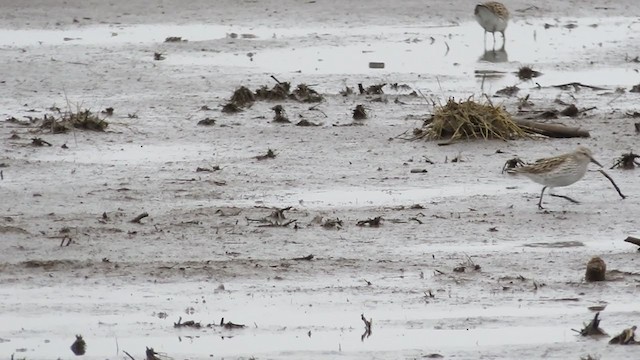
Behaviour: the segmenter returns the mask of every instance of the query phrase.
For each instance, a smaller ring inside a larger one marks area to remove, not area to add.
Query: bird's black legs
[[[542,189],[542,190],[539,201],[538,206],[539,209],[541,210],[545,209],[542,206],[542,202],[544,191],[546,190],[547,186],[544,186]]]
[[[577,204],[581,203],[580,202],[565,195],[550,194],[551,196],[563,198],[570,201],[571,202]]]

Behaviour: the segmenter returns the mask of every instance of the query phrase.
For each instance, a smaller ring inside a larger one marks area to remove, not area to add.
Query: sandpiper
[[[602,167],[600,163],[594,159],[590,150],[583,146],[579,146],[575,151],[565,154],[553,157],[540,159],[533,164],[514,168],[507,171],[512,174],[522,174],[537,183],[543,185],[543,187],[538,204],[538,209],[543,209],[542,204],[542,198],[547,187],[551,188],[567,186],[579,181],[585,174],[589,163],[592,162]],[[578,204],[578,202],[567,196],[550,194],[553,196],[561,197]]]
[[[493,46],[495,49],[495,32],[499,32],[502,33],[503,39],[503,43],[502,48],[504,48],[506,43],[505,30],[508,24],[509,16],[509,12],[504,4],[494,1],[490,1],[476,5],[474,13],[477,21],[485,29],[484,40],[486,46],[486,36],[487,32],[491,32],[493,36]]]

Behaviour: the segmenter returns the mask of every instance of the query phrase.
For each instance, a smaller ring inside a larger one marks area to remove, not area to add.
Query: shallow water
[[[294,295],[270,295],[254,289],[243,295],[243,290],[209,293],[198,284],[172,285],[170,290],[159,286],[152,295],[143,295],[148,289],[136,286],[125,289],[104,288],[100,286],[67,288],[13,289],[11,294],[2,294],[3,303],[0,313],[0,320],[4,325],[3,334],[8,340],[0,343],[0,353],[11,354],[22,348],[27,358],[41,358],[68,353],[73,338],[64,338],[53,334],[81,331],[88,344],[87,358],[93,359],[116,356],[118,350],[142,353],[141,346],[152,346],[155,350],[198,357],[210,354],[217,356],[257,356],[289,352],[338,353],[345,355],[370,351],[393,351],[405,349],[418,349],[448,352],[454,351],[485,350],[502,347],[579,341],[574,332],[564,326],[543,324],[556,316],[571,319],[590,316],[582,306],[532,305],[465,306],[388,304],[384,307],[366,304],[368,300],[384,301],[381,294],[354,296],[348,301],[338,294],[301,290]],[[248,325],[246,329],[226,330],[218,327],[197,329],[188,328],[174,329],[173,325],[180,315],[183,319],[214,323],[226,315],[226,320]],[[362,322],[357,315],[362,311],[374,320],[375,327],[371,337],[361,341]],[[615,304],[607,309],[607,320],[616,319],[616,311],[628,311],[630,304]],[[90,314],[73,312],[75,306],[84,308],[90,304],[97,309]],[[193,304],[193,315],[186,314],[175,305]],[[157,311],[166,311],[170,317],[161,320],[153,314]],[[62,295],[73,292],[72,297]],[[516,325],[525,322],[530,326]],[[46,314],[42,312],[46,303]]]

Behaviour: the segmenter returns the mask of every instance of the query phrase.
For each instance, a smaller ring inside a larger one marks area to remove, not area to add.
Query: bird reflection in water
[[[489,50],[485,48],[484,54],[480,57],[479,61],[484,61],[493,63],[497,63],[508,62],[508,55],[506,50],[503,45],[499,50],[494,48]]]

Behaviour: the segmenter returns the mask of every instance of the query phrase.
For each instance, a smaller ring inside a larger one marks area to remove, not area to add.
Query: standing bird
[[[507,173],[514,174],[521,174],[527,177],[533,181],[542,185],[543,187],[538,204],[538,209],[543,209],[542,204],[542,198],[547,187],[551,188],[571,185],[581,179],[585,174],[589,163],[592,162],[602,167],[600,163],[594,159],[590,150],[583,146],[579,146],[575,151],[554,157],[539,159],[533,164],[525,166],[509,169]],[[550,194],[552,196],[561,197],[575,203],[579,203],[568,196]]]
[[[486,36],[487,32],[491,32],[493,35],[493,46],[495,49],[495,32],[499,32],[502,33],[503,39],[503,43],[502,48],[504,48],[506,43],[505,30],[508,24],[509,16],[509,12],[506,7],[502,3],[494,1],[487,2],[476,5],[474,13],[477,21],[485,29],[484,40],[486,46]]]

